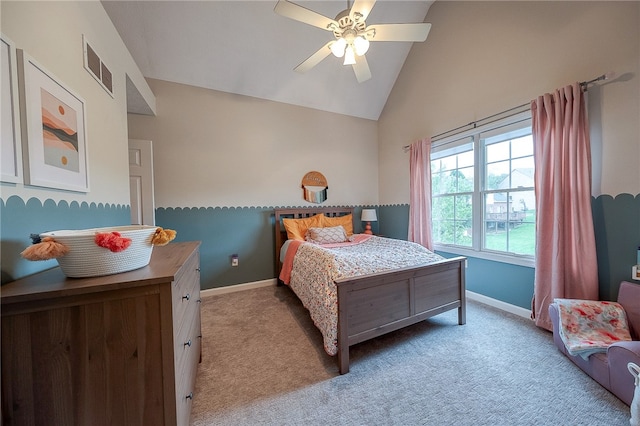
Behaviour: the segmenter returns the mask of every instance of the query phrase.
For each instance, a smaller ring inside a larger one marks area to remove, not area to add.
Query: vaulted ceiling
[[[383,108],[412,45],[410,42],[374,42],[366,55],[373,78],[359,84],[351,67],[342,65],[342,59],[329,56],[311,70],[303,74],[294,71],[295,67],[333,38],[332,33],[276,14],[273,10],[278,0],[242,1],[132,1],[102,0],[105,9],[130,52],[145,77],[163,80],[286,103],[368,119],[377,120]],[[366,20],[367,24],[424,22],[428,10],[433,1],[378,0]],[[319,1],[291,0],[299,5],[328,17],[333,18],[353,3],[342,0]]]

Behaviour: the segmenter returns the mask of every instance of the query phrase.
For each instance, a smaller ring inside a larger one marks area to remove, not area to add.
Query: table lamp
[[[362,210],[361,221],[363,222],[367,222],[364,233],[367,234],[373,234],[371,230],[371,226],[370,222],[375,221],[377,221],[377,217],[376,210],[374,209],[364,209]]]

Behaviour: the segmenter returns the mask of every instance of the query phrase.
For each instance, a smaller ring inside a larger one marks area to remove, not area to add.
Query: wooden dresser
[[[149,265],[138,270],[102,277],[86,278],[66,278],[58,267],[13,282],[1,287],[1,359],[2,425],[188,425],[197,369],[201,354],[199,242],[182,242],[154,248]]]

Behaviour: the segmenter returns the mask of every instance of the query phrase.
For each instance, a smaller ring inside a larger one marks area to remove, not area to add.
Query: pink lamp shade
[[[367,234],[372,234],[370,222],[375,221],[377,221],[377,217],[376,210],[374,209],[364,209],[362,210],[361,221],[363,222],[367,222],[364,233]]]

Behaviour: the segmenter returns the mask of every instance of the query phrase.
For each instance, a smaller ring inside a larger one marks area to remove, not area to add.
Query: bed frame
[[[338,302],[338,365],[340,374],[349,373],[349,347],[356,344],[421,321],[446,311],[458,308],[458,324],[463,325],[466,321],[465,277],[465,257],[457,257],[433,263],[398,269],[386,272],[341,279],[336,281]],[[320,208],[275,209],[275,246],[276,268],[278,277],[281,269],[280,250],[287,238],[286,231],[282,223],[283,218],[303,218],[322,213],[330,217],[342,216],[353,212],[353,208],[340,208],[324,207]]]

